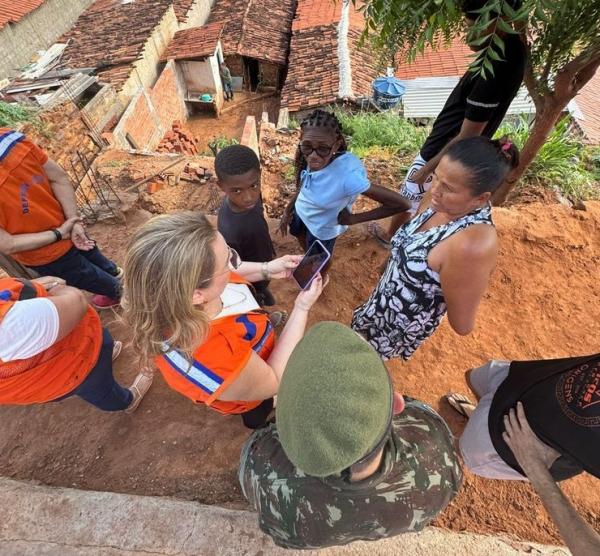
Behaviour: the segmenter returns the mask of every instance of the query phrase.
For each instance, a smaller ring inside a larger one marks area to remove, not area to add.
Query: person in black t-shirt
[[[449,394],[446,398],[451,406],[470,419],[459,441],[465,463],[472,472],[488,478],[526,480],[522,470],[504,439],[505,417],[518,402],[522,403],[532,430],[545,446],[546,459],[555,480],[564,480],[585,471],[600,478],[600,358],[600,354],[574,358],[517,362],[491,361],[481,367],[467,371],[467,383],[480,400],[476,406],[461,394]]]
[[[498,32],[505,44],[504,53],[495,48],[502,61],[492,60],[493,75],[487,74],[485,79],[478,74],[467,70],[447,100],[442,110],[436,119],[431,132],[409,169],[400,192],[412,203],[412,215],[416,212],[420,202],[432,184],[432,176],[445,150],[450,144],[470,136],[484,135],[491,138],[500,125],[512,101],[516,95],[522,83],[526,61],[526,49],[518,35]],[[392,218],[387,233],[375,223],[369,226],[370,231],[384,246],[389,246],[389,241],[398,228],[407,220],[406,212]],[[464,0],[462,7],[468,24],[472,24],[480,14],[475,11],[485,5],[486,0]],[[516,9],[521,6],[521,0],[508,0],[509,4]],[[480,49],[482,45],[477,45],[476,49]]]
[[[460,448],[465,465],[474,473],[487,478],[510,480],[530,480],[574,554],[599,554],[600,538],[576,513],[555,483],[572,477],[585,471],[600,479],[600,354],[564,359],[512,362],[493,360],[482,366],[467,372],[467,383],[479,400],[477,406],[462,394],[447,394],[446,399],[453,408],[469,420],[460,439]]]
[[[259,159],[255,152],[247,146],[233,145],[219,151],[215,160],[215,169],[219,186],[226,195],[218,214],[217,227],[229,246],[236,250],[244,261],[267,262],[273,260],[275,252],[264,215],[261,193],[261,171]],[[268,287],[269,280],[253,283],[258,303],[263,306],[275,305],[275,300]]]

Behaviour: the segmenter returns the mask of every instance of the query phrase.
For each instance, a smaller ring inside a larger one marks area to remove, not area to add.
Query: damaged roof
[[[181,24],[186,22],[188,13],[196,1],[197,0],[173,0],[173,5],[176,17],[179,23]]]
[[[8,23],[16,23],[28,14],[36,9],[43,4],[45,0],[19,0],[15,2],[15,0],[0,0],[0,28],[5,26]]]
[[[72,29],[63,35],[58,41],[62,42],[71,41],[62,56],[61,64],[70,67],[94,67],[99,68],[96,73],[101,81],[112,84],[118,90],[127,80],[132,70],[134,62],[142,55],[145,45],[154,29],[160,22],[171,6],[171,2],[164,0],[139,0],[123,5],[120,0],[98,0],[87,8],[78,19]]]
[[[213,55],[221,36],[223,29],[223,24],[220,22],[210,24],[178,31],[174,36],[165,55],[163,57],[163,61],[170,59],[178,60],[181,59],[187,59],[204,58]]]
[[[351,99],[371,94],[372,82],[378,75],[376,59],[367,46],[359,46],[359,42],[364,26],[364,18],[348,0],[334,3],[329,0],[299,0],[296,15],[292,28],[292,36],[287,78],[282,93],[282,106],[287,107],[291,113],[333,103],[341,99]]]
[[[285,65],[287,61],[291,32],[292,21],[296,7],[296,0],[218,0],[210,13],[209,23],[221,22],[224,26],[222,38],[223,51],[225,55],[232,55],[237,54],[280,65]]]

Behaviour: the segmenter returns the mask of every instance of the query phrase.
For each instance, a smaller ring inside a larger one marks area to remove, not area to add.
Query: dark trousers
[[[225,98],[227,100],[232,100],[234,96],[233,93],[232,84],[230,83],[224,83],[223,86],[224,86]]]
[[[318,238],[312,234],[303,221],[294,210],[290,224],[289,229],[290,234],[297,238],[304,238],[304,247],[305,251],[308,251],[315,240],[319,240],[331,255],[333,251],[337,238],[326,240]]]
[[[265,400],[257,407],[251,410],[241,414],[242,419],[245,426],[250,429],[259,429],[267,423],[267,419],[273,408],[274,402],[273,398],[270,398]]]
[[[133,399],[133,395],[130,390],[124,388],[117,383],[113,376],[112,355],[114,342],[108,330],[103,329],[103,341],[98,361],[81,385],[71,392],[56,401],[62,400],[76,395],[101,410],[111,412],[124,410],[130,405]]]
[[[54,276],[65,279],[68,285],[94,293],[107,296],[118,300],[121,295],[121,284],[115,277],[117,270],[116,264],[104,256],[96,246],[88,252],[72,247],[69,251],[55,261],[42,265],[30,267],[42,276]]]

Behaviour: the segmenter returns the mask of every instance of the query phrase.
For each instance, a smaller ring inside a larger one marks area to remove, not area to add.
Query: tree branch
[[[531,49],[528,41],[525,41],[525,47],[527,55],[527,61],[524,74],[524,82],[536,108],[537,113],[541,112],[544,101],[543,96],[541,92],[539,83],[535,76],[533,67],[531,64]]]

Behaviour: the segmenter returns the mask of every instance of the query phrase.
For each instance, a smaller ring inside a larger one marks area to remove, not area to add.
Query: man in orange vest
[[[103,330],[99,317],[80,290],[65,285],[60,278],[44,277],[31,281],[0,277],[0,404],[26,405],[56,401],[75,395],[104,411],[134,411],[151,384],[152,378],[148,372],[140,372],[129,389],[122,387],[114,380],[112,362],[121,352],[122,342],[114,342],[107,330]]]
[[[5,128],[0,128],[0,251],[42,275],[60,276],[70,285],[96,294],[92,301],[96,308],[107,308],[118,304],[121,293],[120,276],[122,272],[116,264],[105,257],[87,235],[78,213],[74,189],[66,172],[43,151],[19,132]]]

